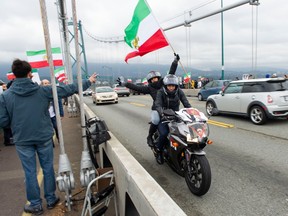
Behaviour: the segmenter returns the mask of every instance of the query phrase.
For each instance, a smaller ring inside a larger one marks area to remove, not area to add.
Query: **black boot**
[[[153,135],[157,130],[157,128],[158,126],[151,123],[150,125],[148,137],[147,135],[147,144],[151,147],[155,146],[154,145],[152,137]]]
[[[156,152],[157,152],[156,159],[157,163],[161,165],[164,163],[163,152],[159,149],[157,147]]]

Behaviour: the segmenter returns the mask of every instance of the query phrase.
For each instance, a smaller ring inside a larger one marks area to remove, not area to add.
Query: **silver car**
[[[254,124],[259,125],[263,124],[270,118],[288,118],[288,81],[283,78],[264,78],[262,79],[254,79],[233,81],[229,83],[225,90],[216,95],[212,95],[208,97],[206,104],[206,111],[208,115],[216,115],[220,113],[232,114],[239,115],[248,116]]]
[[[117,85],[119,84],[114,84],[113,87],[114,91],[119,95],[117,96],[128,96],[126,97],[130,96],[130,92],[129,89],[123,86]]]

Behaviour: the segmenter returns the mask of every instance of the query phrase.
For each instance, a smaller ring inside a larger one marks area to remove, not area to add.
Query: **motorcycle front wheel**
[[[185,179],[188,187],[190,191],[194,194],[198,196],[201,196],[207,193],[210,187],[211,183],[211,171],[209,163],[205,155],[192,155],[191,158],[190,163],[185,171]]]

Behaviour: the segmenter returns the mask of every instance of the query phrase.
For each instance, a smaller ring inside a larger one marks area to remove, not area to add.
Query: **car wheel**
[[[200,94],[198,94],[198,99],[199,101],[203,101],[203,96]]]
[[[249,115],[252,122],[253,123],[257,125],[261,125],[265,123],[267,120],[266,114],[265,113],[263,109],[259,106],[253,106],[250,110]]]
[[[213,113],[213,109],[217,108],[216,107],[215,103],[211,101],[208,101],[206,104],[206,111],[207,115],[212,116],[212,115],[216,115],[214,111]]]
[[[129,97],[131,95],[127,94],[126,96]]]
[[[117,102],[119,101],[115,101],[115,104],[119,103]]]

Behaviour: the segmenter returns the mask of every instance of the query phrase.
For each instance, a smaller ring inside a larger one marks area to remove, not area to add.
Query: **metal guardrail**
[[[114,171],[116,188],[118,210],[119,216],[140,215],[144,215],[155,216],[159,215],[172,216],[182,216],[186,215],[183,211],[140,164],[128,151],[110,131],[111,139],[104,144],[101,144],[99,149],[100,155],[100,167],[104,168],[107,163],[112,165]],[[85,115],[87,119],[97,116],[85,103],[84,105]],[[79,99],[75,101],[79,103]]]

